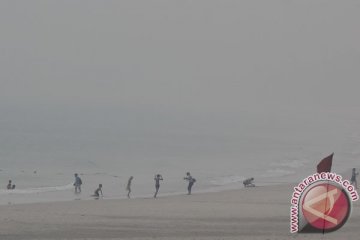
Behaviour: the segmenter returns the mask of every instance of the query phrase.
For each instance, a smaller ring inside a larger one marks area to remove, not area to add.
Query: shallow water
[[[175,116],[159,115],[145,112],[142,120],[138,115],[129,116],[129,112],[110,109],[88,109],[79,114],[77,109],[65,109],[54,111],[47,109],[1,109],[6,113],[0,123],[0,164],[0,182],[3,188],[0,192],[0,204],[85,199],[90,199],[98,184],[102,183],[105,198],[126,198],[126,183],[130,175],[134,176],[132,187],[132,197],[151,197],[154,190],[154,174],[161,173],[164,178],[158,195],[186,193],[186,184],[183,178],[188,170],[197,180],[192,191],[217,191],[230,188],[241,188],[243,179],[254,176],[256,185],[277,184],[287,182],[295,183],[314,172],[316,164],[324,157],[335,151],[333,170],[349,176],[351,167],[358,167],[360,137],[360,129],[356,122],[356,114],[345,120],[338,115],[324,123],[323,118],[313,119],[309,116],[286,115],[286,119],[269,114],[266,120],[257,113],[241,118],[224,118],[224,125],[218,124],[219,119],[204,119],[198,116],[188,117],[180,120]],[[73,194],[73,175],[76,171],[83,180],[82,193],[78,195]],[[9,191],[4,189],[10,178],[17,187],[15,191]],[[155,117],[158,121],[149,121]]]

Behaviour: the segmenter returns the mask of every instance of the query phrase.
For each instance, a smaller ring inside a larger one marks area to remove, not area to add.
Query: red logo
[[[321,182],[309,188],[309,189],[305,194],[302,199],[301,205],[304,218],[306,220],[308,227],[306,227],[308,232],[318,232],[316,231],[329,232],[334,231],[343,226],[347,220],[350,214],[351,208],[350,200],[344,189],[330,183]]]

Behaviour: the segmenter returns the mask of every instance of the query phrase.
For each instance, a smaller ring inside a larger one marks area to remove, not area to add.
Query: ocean
[[[86,108],[57,106],[56,108],[44,107],[2,107],[2,116],[0,124],[0,205],[40,202],[84,200],[89,199],[99,184],[103,184],[104,199],[119,199],[126,198],[126,186],[129,176],[135,176],[132,185],[132,198],[151,197],[154,192],[154,175],[159,173],[164,177],[158,197],[186,193],[187,183],[182,179],[188,171],[197,179],[192,193],[242,188],[242,182],[245,178],[254,177],[256,185],[263,186],[271,184],[296,183],[315,171],[317,163],[324,157],[334,152],[333,170],[349,179],[351,167],[359,167],[360,147],[360,129],[358,125],[359,116],[355,114],[347,114],[345,119],[342,112],[325,111],[323,116],[319,113],[297,114],[293,112],[278,114],[267,112],[246,111],[241,114],[215,114],[207,113],[189,115],[173,114],[167,111],[141,110],[133,111],[111,107],[96,107]],[[74,173],[78,173],[83,180],[82,194],[73,194]],[[17,188],[10,191],[5,189],[10,178]]]

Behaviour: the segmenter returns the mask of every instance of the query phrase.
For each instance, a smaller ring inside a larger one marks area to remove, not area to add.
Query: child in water
[[[8,191],[9,190],[13,189],[12,188],[12,182],[10,179],[7,186]]]
[[[95,191],[93,197],[100,197],[100,193],[102,197],[103,195],[102,188],[102,184],[99,184],[99,186]]]

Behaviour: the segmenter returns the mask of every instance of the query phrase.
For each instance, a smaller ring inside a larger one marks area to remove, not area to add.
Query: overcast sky
[[[349,167],[359,159],[360,113],[360,1],[300,0],[265,0],[261,1],[221,0],[138,1],[134,0],[63,0],[53,1],[22,0],[1,0],[0,5],[0,158],[3,166],[13,166],[16,160],[20,165],[47,162],[51,166],[69,161],[73,164],[76,160],[93,161],[109,159],[111,163],[131,159],[141,160],[152,158],[164,161],[175,157],[194,163],[198,159],[204,159],[215,168],[227,168],[240,161],[262,161],[264,155],[269,162],[297,158],[319,159],[335,150],[343,162],[349,161]]]
[[[310,109],[316,111],[326,109],[358,109],[360,101],[360,30],[360,1],[288,1],[252,1],[229,0],[177,1],[132,0],[100,1],[88,0],[36,1],[23,1],[5,0],[0,2],[0,105],[4,107],[35,106],[110,106],[135,110],[160,110],[183,114],[202,113],[242,113],[246,111],[272,111],[277,112]]]

